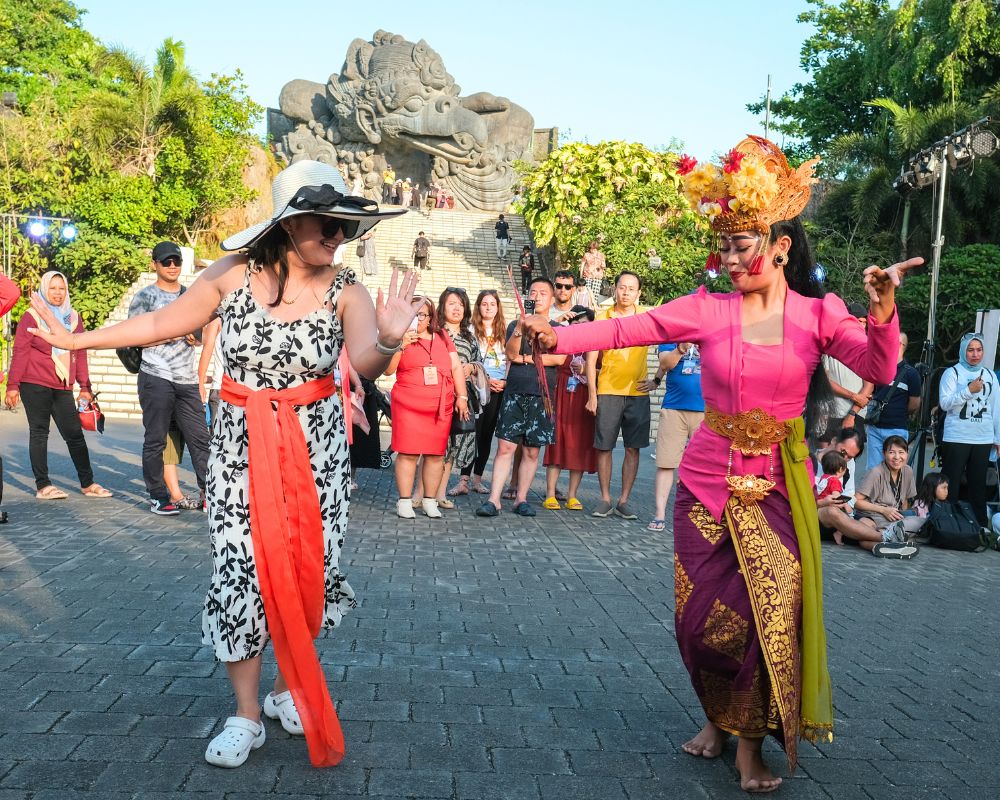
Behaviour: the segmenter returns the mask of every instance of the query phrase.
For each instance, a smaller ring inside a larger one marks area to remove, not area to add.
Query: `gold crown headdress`
[[[754,230],[762,235],[762,247],[769,234],[772,223],[797,217],[807,205],[811,192],[810,185],[815,182],[814,170],[819,158],[810,159],[794,170],[790,167],[785,156],[774,143],[762,137],[749,135],[723,157],[721,165],[710,163],[699,164],[690,156],[683,156],[678,160],[677,171],[681,177],[685,196],[696,211],[709,219],[711,227],[717,234]]]

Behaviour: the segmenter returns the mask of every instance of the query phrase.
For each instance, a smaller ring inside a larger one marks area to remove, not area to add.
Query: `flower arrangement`
[[[738,212],[756,214],[770,206],[778,196],[779,188],[777,175],[766,166],[760,157],[734,149],[724,157],[721,168],[711,163],[698,164],[696,160],[688,156],[682,156],[677,165],[678,174],[682,176],[685,195],[692,207],[700,214],[713,221],[720,215]]]

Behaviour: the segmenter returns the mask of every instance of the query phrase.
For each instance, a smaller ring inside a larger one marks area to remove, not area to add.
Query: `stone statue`
[[[277,158],[289,162],[309,158],[340,166],[349,186],[360,176],[366,196],[380,198],[383,169],[390,163],[397,177],[427,186],[434,183],[450,192],[459,208],[502,211],[510,201],[517,178],[511,162],[529,156],[534,120],[527,111],[506,98],[483,92],[460,98],[460,88],[445,69],[441,57],[422,40],[414,44],[397,35],[379,29],[370,41],[355,39],[350,45],[340,74],[332,74],[325,85],[305,80],[292,80],[280,91],[279,110],[269,109],[269,132]]]

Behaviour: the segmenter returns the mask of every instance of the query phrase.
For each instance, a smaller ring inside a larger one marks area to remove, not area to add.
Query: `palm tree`
[[[158,50],[152,70],[136,55],[122,48],[111,48],[98,66],[103,83],[81,107],[79,122],[83,141],[89,142],[88,152],[96,162],[115,169],[125,175],[145,175],[155,179],[157,158],[165,137],[171,132],[188,125],[203,105],[204,97],[197,80],[184,64],[184,44],[167,38]]]

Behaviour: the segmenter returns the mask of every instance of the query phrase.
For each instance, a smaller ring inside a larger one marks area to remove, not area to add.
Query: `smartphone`
[[[849,502],[850,498],[849,496],[842,494],[833,499],[835,503],[841,504]]]
[[[416,331],[418,327],[418,318],[415,316],[412,320],[409,326],[409,331]]]
[[[536,300],[532,299],[524,299],[524,309],[525,315],[531,315],[535,313]]]

